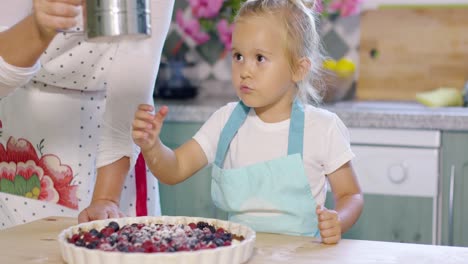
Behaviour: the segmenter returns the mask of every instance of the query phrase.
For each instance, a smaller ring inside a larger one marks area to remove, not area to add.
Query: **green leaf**
[[[6,193],[13,194],[17,195],[13,181],[11,181],[7,179],[2,178],[1,180],[0,178],[0,191]]]
[[[200,23],[201,27],[205,29],[207,31],[211,31],[215,30],[215,21],[208,19],[200,19]]]
[[[6,193],[17,195],[24,196],[27,194],[25,193],[31,192],[34,187],[38,187],[40,190],[40,182],[39,178],[36,174],[32,174],[34,175],[28,180],[24,179],[24,177],[20,175],[16,175],[13,181],[6,179],[0,179],[0,191]]]
[[[26,192],[28,192],[32,191],[34,187],[40,188],[41,187],[39,177],[35,174],[32,175],[30,179],[26,182],[26,188],[28,191]]]
[[[27,182],[23,176],[17,175],[14,180],[14,184],[16,193],[22,196],[24,196],[27,192],[31,191],[27,189]]]

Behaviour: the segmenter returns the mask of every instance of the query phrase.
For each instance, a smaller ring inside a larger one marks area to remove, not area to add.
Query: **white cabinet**
[[[352,162],[365,198],[364,210],[360,218],[353,228],[346,233],[343,237],[358,239],[435,244],[437,231],[437,196],[439,176],[439,161],[440,131],[371,129],[356,129],[350,128],[352,148],[357,156]],[[328,198],[327,205],[332,204]]]

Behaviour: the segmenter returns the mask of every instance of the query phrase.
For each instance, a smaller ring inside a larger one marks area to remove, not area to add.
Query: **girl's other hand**
[[[318,221],[318,226],[322,239],[323,244],[335,244],[339,242],[341,238],[341,225],[339,217],[337,212],[333,210],[328,209],[323,206],[317,205],[316,210]]]
[[[62,30],[76,26],[80,15],[82,15],[79,8],[83,3],[84,0],[34,0],[33,5],[33,16],[38,30],[42,37],[50,39],[54,37],[58,30]]]
[[[90,205],[82,211],[80,213],[78,216],[78,222],[81,223],[90,221],[97,220],[112,218],[118,218],[126,216],[121,210],[120,212],[119,206],[115,202],[108,200],[96,200],[92,201]]]
[[[142,151],[148,150],[154,147],[159,141],[159,137],[162,126],[165,118],[168,112],[168,106],[162,106],[156,114],[152,114],[154,107],[150,105],[146,104],[140,104],[135,114],[134,120],[132,126],[132,136],[135,143],[140,147]]]

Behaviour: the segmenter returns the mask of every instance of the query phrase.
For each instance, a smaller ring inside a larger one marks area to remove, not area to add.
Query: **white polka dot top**
[[[34,69],[15,69],[0,59],[0,85],[2,80],[1,72],[18,72],[15,78],[32,79],[25,84],[9,92],[7,96],[0,99],[0,228],[28,222],[43,217],[55,215],[75,216],[89,204],[92,196],[97,168],[110,164],[125,156],[130,157],[131,169],[127,177],[121,199],[121,209],[129,215],[135,215],[136,201],[135,165],[139,152],[131,137],[131,123],[138,104],[152,102],[153,88],[159,65],[161,51],[169,27],[174,0],[151,0],[152,34],[150,38],[138,40],[128,40],[112,43],[91,43],[84,41],[84,33],[59,33],[41,57],[39,66]],[[157,180],[146,170],[147,209],[149,215],[158,215],[160,211]],[[3,5],[15,5],[0,2],[0,26],[12,26],[3,20]],[[24,10],[18,8],[18,15],[24,14]],[[23,2],[32,0],[19,0],[18,5]]]

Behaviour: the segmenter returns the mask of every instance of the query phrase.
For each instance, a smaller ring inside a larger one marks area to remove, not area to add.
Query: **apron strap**
[[[226,153],[232,140],[241,126],[244,122],[250,110],[241,100],[235,107],[222,131],[218,143],[215,161],[215,165],[222,168]],[[288,146],[288,155],[299,153],[302,157],[303,148],[304,128],[304,110],[302,105],[296,98],[293,103],[289,129]]]
[[[292,155],[297,153],[301,154],[302,158],[303,150],[304,129],[305,117],[303,106],[296,98],[293,103],[291,114],[289,129],[288,146],[288,155]]]
[[[135,173],[136,195],[136,216],[148,216],[147,199],[147,183],[146,164],[143,156],[141,152],[140,152],[135,165]]]
[[[229,118],[221,133],[219,140],[216,154],[215,163],[218,167],[222,167],[222,163],[224,162],[225,156],[229,147],[230,143],[240,127],[244,122],[249,112],[250,108],[246,106],[243,102],[239,102],[236,106]]]

